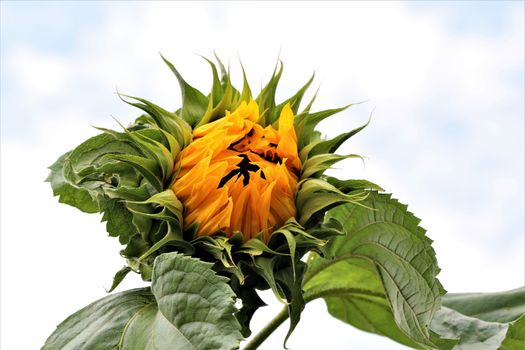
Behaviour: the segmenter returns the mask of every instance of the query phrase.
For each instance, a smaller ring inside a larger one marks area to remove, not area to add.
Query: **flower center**
[[[219,184],[218,188],[222,187],[231,179],[237,175],[237,179],[242,177],[243,185],[245,186],[249,184],[250,172],[254,172],[259,171],[260,167],[250,162],[247,156],[243,154],[238,155],[242,158],[241,162],[237,164],[237,169],[232,170],[232,171],[222,178]],[[260,176],[265,179],[264,172]]]

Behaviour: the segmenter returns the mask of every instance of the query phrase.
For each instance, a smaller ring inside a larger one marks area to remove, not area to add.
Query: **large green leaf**
[[[234,294],[228,285],[226,278],[216,275],[211,269],[211,264],[190,257],[175,253],[161,254],[154,262],[152,288],[136,289],[110,295],[91,304],[71,316],[61,323],[47,341],[42,349],[117,349],[136,350],[153,349],[162,350],[181,349],[186,350],[203,349],[238,349],[241,338],[240,327],[234,314],[237,310],[234,306]]]
[[[390,305],[386,298],[379,274],[373,264],[361,258],[348,258],[327,266],[316,274],[308,274],[303,285],[305,292],[305,297],[307,301],[318,298],[323,297],[326,302],[329,314],[362,330],[386,336],[408,346],[417,347],[417,343],[414,342],[399,329],[395,322]],[[317,265],[320,258],[315,254],[310,254],[308,262],[310,266]]]
[[[325,257],[313,256],[308,260],[309,269],[304,279],[303,286],[307,300],[323,297],[327,304],[328,310],[333,316],[364,330],[384,335],[407,345],[428,348],[436,348],[435,340],[429,328],[433,315],[439,307],[441,296],[444,292],[436,276],[439,271],[430,239],[425,236],[425,230],[418,226],[420,220],[408,211],[406,206],[393,199],[389,195],[370,192],[368,198],[358,204],[345,204],[329,211],[326,217],[340,222],[346,234],[332,239],[325,248]]]
[[[241,327],[233,314],[237,311],[234,304],[235,295],[227,283],[228,279],[218,275],[211,269],[212,265],[193,258],[176,253],[166,253],[156,258],[154,268],[152,283],[152,291],[158,301],[159,309],[178,329],[196,349],[232,349],[237,348],[242,338],[240,331]]]

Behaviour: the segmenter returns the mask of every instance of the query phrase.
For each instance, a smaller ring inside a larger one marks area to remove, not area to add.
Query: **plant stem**
[[[288,308],[285,306],[265,327],[250,340],[243,350],[254,350],[263,343],[263,341],[267,339],[267,337],[271,334],[288,318]]]
[[[289,317],[288,308],[285,306],[263,329],[252,338],[244,348],[243,350],[255,350],[259,346]],[[354,288],[334,288],[332,289],[328,289],[321,292],[311,293],[306,292],[304,295],[304,300],[305,304],[322,297],[344,293],[362,294],[380,297],[384,297],[384,293],[377,293],[366,289]]]

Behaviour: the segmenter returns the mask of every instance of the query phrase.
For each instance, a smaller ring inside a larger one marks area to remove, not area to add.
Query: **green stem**
[[[287,307],[284,307],[268,324],[247,343],[243,350],[255,350],[259,346],[282,324],[289,316]],[[310,293],[305,293],[304,298],[305,304],[316,299],[331,295],[335,295],[343,293],[348,294],[348,293],[369,295],[379,297],[384,297],[384,293],[379,293],[364,289],[354,288],[335,288],[323,291],[324,292]]]
[[[267,339],[269,335],[273,333],[289,316],[287,307],[284,307],[265,327],[250,340],[243,350],[255,350],[259,346]]]

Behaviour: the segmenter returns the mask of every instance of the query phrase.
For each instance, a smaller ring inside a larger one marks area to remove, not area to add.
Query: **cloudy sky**
[[[1,1],[1,349],[38,349],[60,321],[84,305],[104,296],[114,272],[123,265],[116,239],[107,238],[99,217],[59,204],[44,181],[48,167],[58,156],[97,132],[91,125],[117,127],[112,117],[127,123],[139,113],[117,99],[115,90],[147,98],[171,110],[181,104],[176,80],[159,59],[159,51],[174,62],[191,83],[206,92],[210,85],[209,67],[198,55],[212,56],[213,50],[230,62],[234,76],[240,84],[239,56],[242,60],[254,91],[270,76],[278,53],[286,66],[278,96],[287,97],[315,71],[321,89],[316,107],[322,109],[364,100],[368,101],[321,125],[322,130],[328,137],[366,122],[373,109],[371,126],[344,146],[342,151],[367,156],[366,167],[356,160],[341,164],[333,173],[346,178],[366,178],[380,184],[419,216],[434,244],[442,271],[439,279],[451,292],[492,291],[516,288],[524,284],[524,2],[394,2],[352,3],[332,2],[251,3],[33,2]],[[390,340],[361,332],[327,316],[322,300],[308,304],[302,321],[288,343],[292,349],[404,349]],[[268,293],[263,296],[271,305],[257,314],[253,324],[258,329],[281,308]],[[285,332],[284,326],[263,345],[267,349],[279,349]],[[124,282],[119,291],[143,284],[135,275]]]

